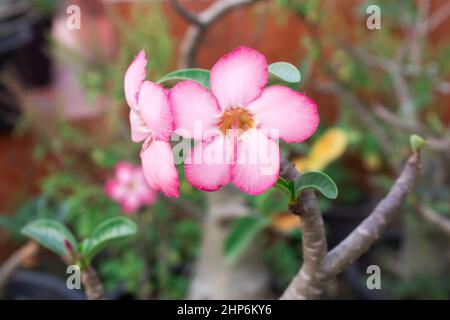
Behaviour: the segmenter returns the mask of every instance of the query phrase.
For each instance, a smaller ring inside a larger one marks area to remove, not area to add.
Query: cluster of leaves
[[[136,226],[133,221],[125,217],[116,217],[105,220],[93,229],[89,237],[78,243],[70,230],[58,221],[51,219],[38,219],[28,224],[22,229],[22,233],[59,256],[68,258],[70,262],[79,265],[82,267],[90,265],[92,258],[108,245],[115,241],[129,237],[136,234]]]
[[[259,207],[261,214],[257,214],[253,216],[247,216],[237,219],[234,223],[224,245],[224,253],[226,258],[229,262],[233,262],[241,253],[245,251],[257,235],[271,225],[271,219],[272,215],[279,212],[278,210],[270,210],[271,206],[268,203],[272,196],[270,191],[260,196],[259,200]],[[326,197],[334,200],[338,196],[338,191],[336,186],[332,179],[322,172],[307,172],[295,181],[287,181],[280,176],[276,184],[276,189],[280,191],[285,197],[288,203],[295,203],[299,201],[299,197],[302,192],[309,189],[318,191]],[[283,204],[287,202],[279,199],[274,203]]]

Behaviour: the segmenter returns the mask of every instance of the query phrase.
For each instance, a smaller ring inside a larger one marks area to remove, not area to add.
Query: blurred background
[[[178,67],[210,68],[223,55],[237,46],[246,45],[261,51],[269,62],[286,61],[296,65],[302,73],[301,85],[293,87],[317,101],[321,121],[319,130],[307,143],[282,146],[284,156],[294,162],[299,170],[323,170],[333,178],[339,189],[339,198],[333,201],[319,197],[330,249],[357,226],[389,188],[409,151],[408,136],[416,132],[429,141],[423,153],[423,173],[414,193],[403,208],[402,218],[392,224],[371,250],[328,286],[325,297],[332,299],[448,299],[450,295],[450,201],[450,2],[443,0],[366,1],[362,0],[271,0],[249,1],[220,15],[207,27],[199,28],[188,18],[194,14],[208,14],[216,3],[230,0],[114,0],[0,0],[0,265],[0,292],[4,299],[82,299],[84,294],[66,289],[65,263],[44,249],[39,249],[20,235],[20,229],[28,222],[40,217],[55,218],[66,224],[81,240],[104,218],[125,214],[119,204],[109,198],[104,191],[106,181],[113,176],[115,163],[124,160],[139,166],[139,146],[131,142],[127,108],[123,92],[123,74],[136,53],[144,47],[149,59],[149,79],[155,80]],[[289,214],[285,199],[274,189],[253,198],[237,192],[232,187],[210,194],[196,190],[181,177],[181,197],[174,200],[159,195],[157,201],[128,215],[139,223],[137,239],[120,243],[98,256],[93,263],[111,299],[160,299],[273,298],[279,296],[301,266],[301,239],[297,217]],[[367,290],[367,266],[379,264],[382,274],[382,290]],[[366,26],[368,5],[378,5],[381,10],[381,28],[371,30]]]

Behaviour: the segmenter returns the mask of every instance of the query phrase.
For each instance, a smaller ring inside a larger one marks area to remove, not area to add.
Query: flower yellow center
[[[253,115],[247,110],[243,108],[231,108],[223,113],[220,118],[218,124],[220,131],[225,134],[227,130],[234,129],[238,129],[244,131],[253,127],[254,127],[254,122]]]

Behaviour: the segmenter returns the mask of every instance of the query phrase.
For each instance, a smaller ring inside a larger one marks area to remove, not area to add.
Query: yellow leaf
[[[284,233],[288,233],[294,230],[299,227],[300,220],[299,216],[289,213],[280,213],[273,215],[271,218],[271,222],[270,224],[272,228],[279,232]]]
[[[313,145],[307,159],[307,170],[322,170],[327,167],[330,163],[334,161],[343,155],[347,148],[348,144],[348,139],[347,135],[344,130],[337,128],[331,128],[324,133]]]
[[[369,153],[363,157],[363,161],[365,168],[369,170],[370,171],[374,171],[378,170],[381,166],[382,165],[382,161],[379,155],[375,153]]]
[[[307,166],[308,164],[308,159],[303,157],[300,157],[293,160],[293,163],[295,167],[299,172],[303,172],[309,169],[308,168]]]

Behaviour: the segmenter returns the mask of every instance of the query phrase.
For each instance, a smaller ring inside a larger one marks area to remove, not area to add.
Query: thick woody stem
[[[292,205],[290,207],[291,212],[300,216],[300,228],[302,233],[303,265],[282,296],[281,299],[285,300],[316,299],[320,298],[324,288],[325,283],[325,279],[324,275],[321,271],[323,262],[327,252],[327,248],[323,220],[313,190],[307,190],[301,194],[300,200],[298,204]]]
[[[302,235],[304,263],[280,299],[318,299],[323,292],[326,282],[344,270],[370,248],[391,221],[400,214],[399,210],[412,190],[414,183],[420,172],[420,162],[419,153],[414,153],[408,160],[401,173],[385,198],[381,200],[369,216],[335,248],[328,253],[322,217],[314,194],[311,190],[303,192],[298,203],[290,206],[291,213],[299,215]],[[285,162],[281,165],[280,175],[286,179],[297,179],[299,174],[293,165]]]
[[[419,153],[414,153],[408,160],[400,175],[385,198],[381,200],[369,216],[349,235],[328,254],[325,260],[324,271],[329,277],[333,277],[343,271],[370,248],[391,221],[400,214],[399,210],[412,190],[414,183],[420,172],[420,164]]]
[[[91,266],[87,266],[83,268],[82,267],[81,278],[85,290],[86,295],[89,300],[104,300],[105,298],[104,293],[103,286],[95,270]]]
[[[315,196],[313,190],[307,190],[301,194],[298,202],[289,206],[290,211],[300,217],[300,227],[302,234],[303,265],[281,298],[289,300],[310,299],[318,299],[321,295],[325,284],[323,275],[321,271],[322,264],[327,252],[327,247],[323,221],[321,213]],[[296,180],[300,175],[291,163],[284,162],[281,168],[280,174],[287,180]]]

